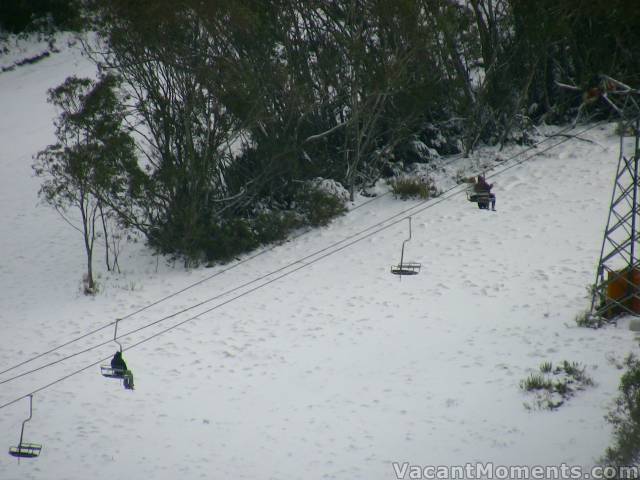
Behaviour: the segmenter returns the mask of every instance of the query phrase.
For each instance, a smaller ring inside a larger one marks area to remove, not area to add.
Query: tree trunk
[[[85,249],[87,260],[87,272],[85,288],[85,294],[95,294],[95,283],[93,278],[92,263],[92,258],[95,235],[95,225],[97,210],[97,206],[91,207],[87,192],[80,192],[80,208],[83,225],[83,234]]]
[[[99,209],[102,226],[104,234],[105,244],[105,259],[108,272],[111,271],[110,261],[109,254],[110,249],[109,244],[109,239],[105,216],[103,209],[100,203]]]
[[[95,284],[94,282],[92,270],[92,248],[87,247],[86,251],[87,255],[87,285],[85,293],[92,294],[94,293]]]

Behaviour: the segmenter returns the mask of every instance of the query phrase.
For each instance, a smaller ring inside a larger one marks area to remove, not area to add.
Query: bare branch
[[[329,135],[335,131],[341,128],[347,126],[350,122],[351,124],[351,120],[349,120],[338,124],[326,131],[318,134],[312,135],[306,138],[303,142],[303,144],[306,143],[313,141],[319,140]]]

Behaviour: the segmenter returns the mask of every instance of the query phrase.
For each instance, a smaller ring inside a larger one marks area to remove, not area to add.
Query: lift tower
[[[617,316],[628,314],[640,316],[640,236],[638,230],[640,226],[639,190],[640,134],[640,108],[637,101],[640,96],[640,91],[608,77],[603,77],[599,96],[617,111],[621,116],[620,129],[620,151],[607,223],[604,234],[591,301],[591,318],[599,322],[610,320]]]

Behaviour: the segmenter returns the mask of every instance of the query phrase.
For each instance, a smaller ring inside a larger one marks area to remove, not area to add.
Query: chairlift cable
[[[232,265],[166,296],[144,306],[118,319],[119,321],[128,319],[144,311],[183,293],[237,267],[277,248],[279,245],[277,243],[237,262]],[[4,374],[39,359],[56,351],[115,325],[116,320],[111,322],[66,342],[56,346],[37,355],[0,371],[0,375]],[[391,192],[386,192],[350,209],[349,211],[354,211],[367,205],[389,194]],[[295,240],[314,230],[309,228],[289,238],[288,240]],[[40,370],[42,368],[37,368],[32,370],[0,382],[2,384],[30,373]],[[45,368],[87,351],[80,352],[43,366]],[[186,309],[163,319],[167,319],[189,310],[190,309]],[[93,348],[104,345],[102,344]]]
[[[145,329],[158,324],[230,294],[273,275],[283,271],[298,263],[303,262],[315,256],[354,238],[372,229],[379,227],[388,221],[399,216],[406,219],[406,214],[432,200],[432,197],[379,222],[349,236],[322,249],[316,251],[302,258],[296,260],[280,268],[253,279],[238,286],[156,320],[119,336],[116,338],[122,338],[141,331]],[[96,349],[106,345],[113,341],[109,340],[96,345],[68,355],[28,371],[23,372],[14,376],[0,381],[0,385],[5,384],[61,363],[69,359]],[[184,288],[184,289],[171,295],[174,296],[222,273],[264,253],[270,250],[265,250],[236,264],[228,269],[224,270]],[[79,338],[83,338],[116,324],[116,321],[115,321]],[[443,192],[439,198],[455,189],[460,187],[460,185],[456,185]],[[128,318],[146,309],[142,308],[135,312],[130,314],[122,319]],[[554,148],[554,147],[569,140],[566,138],[549,148]],[[507,162],[522,154],[521,152],[504,161]],[[360,205],[359,207],[369,203],[379,197],[377,197]],[[146,307],[159,303],[164,300],[159,300]],[[69,345],[76,340],[72,340],[63,345]],[[525,152],[536,147],[532,146],[525,150]],[[548,150],[544,150],[535,154],[537,155],[543,153]],[[8,369],[0,373],[4,373],[12,369]],[[167,299],[172,297],[170,295],[164,298]],[[306,233],[304,232],[294,239]],[[46,355],[41,353],[40,357]],[[21,364],[28,363],[27,360]],[[513,166],[520,164],[516,163]]]
[[[123,320],[128,319],[144,311],[183,293],[237,267],[273,250],[280,245],[275,244],[274,245],[235,263],[231,266],[193,283],[179,290],[150,303],[124,316],[118,319]],[[52,348],[12,366],[0,371],[0,375],[4,374],[41,358],[69,345],[102,331],[115,325],[116,320],[111,322],[73,339]],[[6,383],[13,380],[55,364],[82,353],[86,353],[86,350],[51,363],[0,382],[0,384]],[[553,138],[551,135],[504,160],[504,162],[508,162],[520,156]],[[350,210],[353,211],[365,206],[391,193],[386,191],[385,193],[366,201]],[[293,236],[288,240],[295,240],[308,233],[314,229],[308,229],[298,234]],[[571,124],[555,133],[557,135],[574,128]],[[186,309],[164,319],[172,318],[174,316],[189,310],[190,309]],[[346,240],[346,239],[335,243],[327,248],[337,245]],[[101,344],[94,347],[97,348],[105,344]],[[445,194],[452,189],[449,189],[443,193]]]
[[[234,288],[174,313],[161,318],[151,323],[121,335],[120,338],[140,331],[227,295],[288,268],[297,263],[302,262],[314,256],[353,238],[373,228],[379,227],[387,221],[400,215],[404,215],[412,210],[434,199],[427,199],[384,220],[333,244],[295,261],[277,270],[268,273]],[[180,290],[140,309],[122,318],[126,319],[148,308],[185,291],[260,255],[276,247],[277,245],[270,249],[264,250],[230,267]],[[68,359],[90,351],[112,342],[107,341],[78,352],[69,355],[39,367],[4,380],[0,381],[0,385],[39,371],[62,362]],[[51,350],[0,373],[4,373],[49,353],[111,326],[117,322],[113,322]],[[507,162],[521,155],[529,150],[553,137],[547,138],[504,161]],[[532,156],[538,155],[569,140],[569,137]],[[520,161],[490,176],[497,175],[521,163]],[[441,194],[445,195],[461,185],[456,185]],[[372,202],[380,196],[361,204],[357,208]],[[583,133],[600,124],[598,123],[578,133]],[[308,232],[304,231],[292,239],[296,238]],[[560,131],[569,130],[573,127],[569,127]],[[532,157],[526,157],[525,161]]]
[[[342,240],[294,261],[276,270],[267,273],[261,276],[230,289],[185,308],[175,312],[116,337],[116,339],[123,338],[165,321],[230,294],[282,271],[298,263],[303,262],[316,255],[350,239],[360,234],[361,231]],[[60,358],[48,363],[0,381],[0,385],[5,384],[61,363],[69,359],[112,343],[115,339],[111,339]],[[117,321],[114,321],[109,324],[102,327],[92,332],[93,334],[110,326],[115,325]],[[297,238],[307,232],[306,231],[293,238]],[[68,341],[65,346],[74,342]],[[82,337],[83,338],[92,334],[90,333]],[[378,224],[368,228],[375,228]],[[1,373],[6,373],[9,369]],[[30,362],[26,361],[22,364]],[[209,277],[212,278],[216,275]]]
[[[374,235],[390,228],[406,219],[405,215],[410,211],[412,216],[419,214],[464,192],[461,188],[455,192],[462,185],[455,185],[444,192],[438,197],[434,199],[427,199],[374,225],[314,253],[304,259],[317,255],[322,252],[326,253],[306,263],[301,263],[304,258],[289,265],[260,278],[266,277],[298,263],[302,264],[297,267],[248,290],[200,313],[167,328],[131,345],[123,350],[129,350],[149,341],[201,316],[247,295],[345,249]],[[110,356],[74,371],[30,392],[4,404],[0,405],[0,410],[29,396],[42,391],[52,386],[108,360]],[[497,176],[517,166],[570,140],[570,138],[564,138],[558,142],[534,154],[497,171],[491,177]],[[331,248],[368,231],[376,227],[381,227],[334,250],[325,252]],[[589,131],[601,125],[605,119],[580,131],[576,135]],[[390,220],[399,216],[403,217],[385,225]],[[138,332],[148,326],[138,328]],[[134,333],[130,332],[120,337]],[[254,280],[245,285],[258,281]]]

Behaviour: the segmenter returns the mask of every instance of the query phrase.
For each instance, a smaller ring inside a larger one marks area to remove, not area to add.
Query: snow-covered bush
[[[476,182],[476,175],[471,175],[467,168],[460,168],[455,172],[454,179],[456,185],[464,184],[472,184]]]
[[[347,202],[349,199],[349,193],[340,182],[338,182],[332,179],[327,179],[319,177],[307,182],[307,188],[315,189],[319,191],[335,197],[343,202]]]
[[[389,183],[395,197],[403,199],[412,198],[418,198],[425,199],[437,196],[438,192],[433,180],[430,176],[424,174],[418,175],[411,175],[405,174],[391,180]]]
[[[429,146],[416,135],[411,139],[397,146],[395,150],[395,157],[399,159],[405,166],[414,163],[427,163],[440,157],[437,149]]]
[[[428,147],[436,151],[438,155],[450,155],[462,152],[462,144],[461,140],[463,135],[463,127],[460,119],[449,119],[434,123],[427,123],[420,134],[421,141]]]
[[[295,210],[304,217],[305,223],[315,226],[322,226],[328,224],[331,219],[346,212],[345,204],[349,197],[347,190],[338,182],[333,180],[327,179],[317,178],[313,180],[305,183],[295,196]]]

